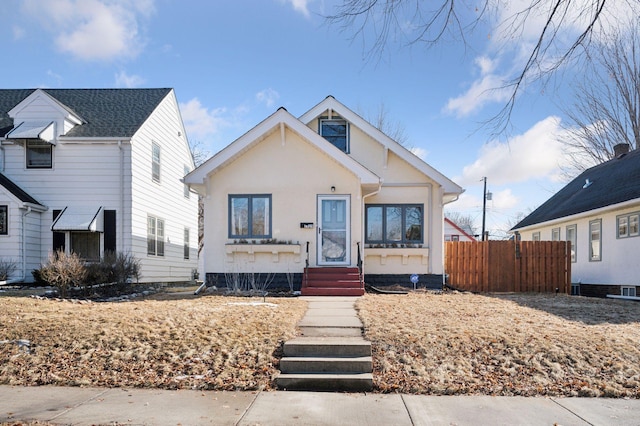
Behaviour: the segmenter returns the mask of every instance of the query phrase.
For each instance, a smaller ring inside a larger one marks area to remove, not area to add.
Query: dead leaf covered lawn
[[[503,295],[494,297],[457,293],[432,294],[412,293],[408,295],[367,295],[356,304],[364,324],[366,338],[372,341],[374,364],[374,386],[378,391],[444,395],[453,394],[520,395],[524,396],[545,395],[623,397],[640,398],[640,304],[628,301],[547,295]]]
[[[0,344],[0,384],[85,386],[213,389],[222,390],[242,390],[269,389],[278,370],[279,351],[283,342],[296,335],[295,326],[306,310],[305,302],[291,298],[267,299],[268,304],[245,304],[256,299],[225,297],[205,297],[187,300],[142,300],[123,303],[92,303],[80,304],[67,301],[42,300],[27,298],[2,297],[0,301],[0,340],[29,340],[32,352],[13,344]]]

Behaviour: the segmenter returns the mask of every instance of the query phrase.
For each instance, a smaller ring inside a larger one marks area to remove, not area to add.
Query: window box
[[[280,254],[293,254],[295,263],[299,263],[300,261],[301,245],[297,243],[293,244],[273,243],[256,244],[250,243],[232,243],[225,245],[225,250],[227,257],[227,262],[233,262],[236,254],[248,254],[250,262],[255,262],[255,254],[271,254],[273,263],[277,263],[280,259]]]
[[[382,265],[386,264],[387,258],[392,257],[400,257],[403,265],[407,265],[410,257],[421,257],[421,264],[428,265],[429,251],[428,247],[411,248],[393,247],[386,247],[384,248],[365,248],[364,253],[365,260],[370,257],[379,257],[381,266]]]

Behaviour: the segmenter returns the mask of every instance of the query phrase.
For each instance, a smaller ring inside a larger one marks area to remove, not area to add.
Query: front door
[[[318,266],[345,265],[350,265],[350,197],[347,195],[318,195],[318,238],[317,242],[318,248]]]

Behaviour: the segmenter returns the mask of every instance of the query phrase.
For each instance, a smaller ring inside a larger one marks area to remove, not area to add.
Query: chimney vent
[[[614,151],[614,157],[619,158],[628,153],[630,148],[629,144],[627,143],[622,143],[618,144],[613,147]]]

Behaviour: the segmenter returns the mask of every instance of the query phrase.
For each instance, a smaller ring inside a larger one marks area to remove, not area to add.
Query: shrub
[[[8,279],[9,279],[10,275],[16,270],[17,266],[16,262],[12,260],[8,259],[0,259],[0,281],[4,281]]]
[[[67,254],[61,250],[54,253],[50,253],[47,264],[41,268],[39,274],[42,279],[57,288],[58,292],[61,297],[66,297],[70,288],[81,285],[84,281],[87,275],[87,271],[83,260],[76,253]]]

